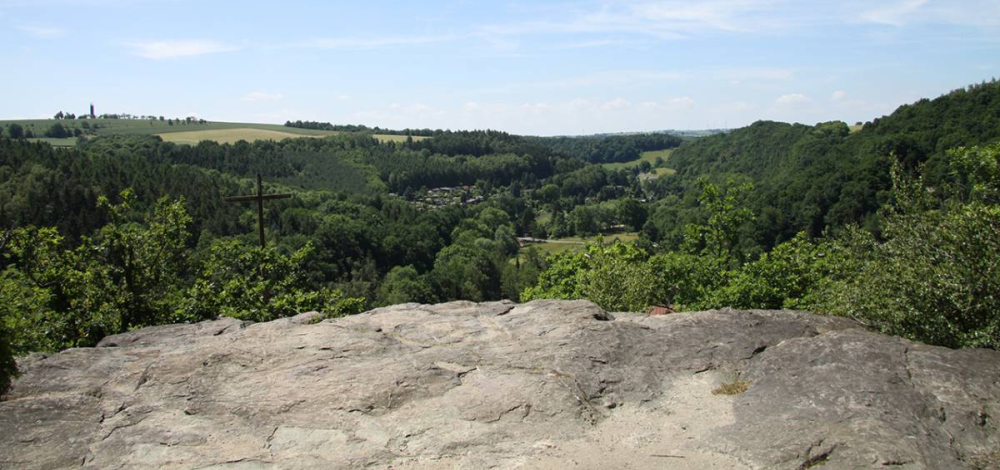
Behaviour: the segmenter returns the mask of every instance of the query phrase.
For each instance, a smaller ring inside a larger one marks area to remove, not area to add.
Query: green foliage
[[[673,303],[676,310],[686,310],[695,309],[702,305],[703,300],[715,290],[726,283],[730,273],[723,267],[718,258],[704,256],[681,252],[666,252],[652,257],[649,261],[650,269],[655,275],[657,290],[657,303]]]
[[[952,92],[933,100],[925,99],[899,108],[892,115],[874,119],[852,134],[844,123],[832,122],[809,126],[762,121],[740,129],[690,141],[671,152],[670,163],[678,174],[648,183],[647,187],[661,197],[675,195],[687,203],[689,194],[698,190],[695,183],[702,176],[720,180],[738,175],[753,183],[756,188],[747,198],[747,205],[758,217],[744,242],[761,247],[765,251],[803,231],[811,237],[818,237],[851,224],[857,224],[869,230],[877,230],[879,209],[890,200],[892,187],[889,171],[893,155],[901,162],[905,171],[912,172],[921,166],[929,184],[936,186],[951,179],[951,165],[956,162],[947,155],[948,150],[961,146],[983,145],[1000,139],[1000,83],[995,80]],[[658,218],[656,238],[674,248],[682,237],[678,234],[693,208],[686,204],[681,207],[663,207],[662,211],[678,211],[677,218]]]
[[[211,247],[198,277],[189,293],[182,312],[183,318],[189,321],[224,316],[259,322],[294,315],[301,312],[312,310],[327,312],[344,312],[356,310],[357,299],[345,300],[341,292],[327,289],[309,290],[303,267],[313,251],[312,245],[307,245],[289,254],[282,253],[272,245],[263,248],[233,239],[216,241]]]
[[[249,143],[178,145],[147,134],[195,124],[185,120],[157,122],[123,119],[60,121],[64,132],[86,128],[94,136],[74,149],[56,149],[45,143],[0,137],[0,228],[11,234],[0,259],[0,310],[14,354],[92,344],[106,334],[150,324],[198,320],[224,314],[261,321],[317,308],[332,316],[364,309],[363,297],[378,305],[401,301],[496,300],[502,298],[592,298],[610,310],[639,310],[652,303],[675,303],[675,308],[770,307],[818,308],[862,319],[885,330],[943,344],[995,345],[992,309],[995,291],[995,208],[999,202],[997,144],[950,153],[948,149],[1000,139],[1000,84],[993,82],[903,107],[853,133],[840,121],[808,126],[766,122],[685,143],[669,153],[673,177],[639,180],[638,151],[676,146],[676,138],[664,135],[532,138],[491,131],[458,132],[428,131],[427,138],[380,142],[369,129],[344,127],[345,133],[321,138]],[[593,246],[581,255],[563,255],[548,262],[537,255],[519,256],[518,236],[564,237],[642,229],[635,246]],[[252,174],[263,174],[267,192],[294,192],[295,198],[268,202],[263,220],[270,245],[263,250],[233,240],[255,230],[256,212],[250,205],[224,204],[222,197],[253,191]],[[38,135],[55,122],[47,120],[6,127],[4,135]],[[330,132],[277,126],[281,130],[317,135]],[[233,128],[226,123],[207,123],[204,128]],[[590,161],[625,161],[630,164],[594,164]],[[427,200],[428,188],[445,197]],[[893,187],[892,161],[900,162]]]
[[[413,266],[396,266],[388,273],[378,291],[378,299],[377,303],[381,306],[412,302],[423,303],[433,303],[437,300],[432,288],[425,276],[421,276]]]
[[[801,232],[790,241],[778,245],[772,251],[732,272],[725,285],[706,292],[700,306],[706,308],[719,308],[723,307],[769,309],[794,308],[804,308],[812,302],[811,295],[824,283],[836,275],[845,267],[844,256],[837,245],[829,242],[812,242]]]
[[[0,312],[16,334],[12,343],[15,351],[21,353],[33,350],[57,350],[67,347],[93,345],[104,336],[137,327],[166,323],[173,319],[173,310],[179,301],[179,275],[186,267],[185,241],[189,237],[186,227],[190,220],[181,203],[161,200],[149,215],[136,214],[131,208],[135,198],[130,191],[125,191],[120,204],[112,205],[102,198],[100,204],[107,211],[110,222],[75,248],[66,247],[62,237],[52,228],[14,230],[8,243],[7,260],[13,263],[3,272],[2,282],[5,288],[0,296]]]
[[[611,311],[640,311],[651,304],[656,303],[659,286],[651,268],[646,262],[646,253],[636,248],[634,244],[616,243],[606,246],[599,244],[589,245],[585,253],[563,253],[549,259],[550,267],[540,275],[537,285],[524,290],[521,295],[521,301],[541,299],[567,299],[586,298]]]
[[[723,265],[728,265],[734,261],[734,251],[740,237],[742,227],[755,219],[753,212],[744,203],[746,195],[754,188],[750,183],[737,184],[730,180],[720,187],[703,178],[697,183],[702,192],[698,199],[707,214],[707,221],[702,224],[689,224],[684,227],[685,237],[684,248],[690,252],[696,252],[719,259]]]
[[[12,334],[7,328],[6,322],[0,321],[0,400],[5,395],[10,386],[12,379],[16,378],[18,371],[9,340]],[[0,320],[4,318],[0,316]]]
[[[454,244],[440,251],[434,263],[432,277],[437,285],[442,299],[462,299],[481,301],[499,298],[501,285],[500,269],[491,252],[492,241],[481,238],[470,244]]]
[[[86,256],[93,260],[88,271],[102,273],[94,278],[101,292],[115,294],[105,302],[111,305],[117,320],[112,327],[115,332],[137,327],[167,323],[173,319],[173,310],[180,300],[181,275],[188,267],[186,244],[190,237],[188,230],[191,218],[184,209],[183,200],[171,201],[164,198],[157,202],[151,214],[140,221],[133,221],[134,194],[129,189],[121,193],[122,203],[113,206],[104,198],[98,198],[98,206],[108,211],[110,222],[99,230],[92,239],[86,239],[81,249],[87,250]]]
[[[854,271],[827,286],[818,297],[818,307],[825,311],[856,318],[885,332],[949,347],[1000,347],[1000,241],[1000,206],[989,200],[1000,188],[995,177],[1000,148],[994,145],[953,152],[962,178],[971,183],[973,198],[966,203],[952,198],[932,208],[933,200],[920,180],[910,180],[897,171],[894,178],[899,209],[887,214],[882,241],[860,230],[851,231],[839,240],[852,257]]]

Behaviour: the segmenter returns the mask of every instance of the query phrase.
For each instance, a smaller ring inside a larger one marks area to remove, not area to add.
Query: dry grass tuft
[[[978,470],[1000,470],[1000,447],[997,447],[991,450],[977,452],[967,461],[971,468]]]
[[[746,391],[749,387],[750,383],[736,376],[732,380],[723,383],[717,388],[712,391],[712,394],[717,395],[735,395]]]

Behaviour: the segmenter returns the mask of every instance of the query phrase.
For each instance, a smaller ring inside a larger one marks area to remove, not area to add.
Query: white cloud
[[[685,95],[684,97],[680,97],[669,100],[670,106],[681,109],[687,109],[693,107],[695,103],[694,99]]]
[[[669,99],[662,103],[654,101],[645,101],[639,104],[641,109],[653,111],[676,111],[687,110],[693,108],[695,104],[695,100],[688,96],[682,96]]]
[[[779,105],[791,105],[810,102],[811,101],[806,95],[795,93],[783,95],[776,99],[775,103]]]
[[[630,102],[622,98],[617,98],[607,102],[600,107],[604,110],[618,110],[627,108],[631,106]]]
[[[784,0],[714,0],[686,1],[671,0],[667,1],[649,1],[634,3],[602,2],[599,7],[588,10],[577,9],[576,15],[572,14],[574,8],[563,8],[558,18],[553,20],[535,19],[519,23],[490,25],[480,27],[480,33],[487,35],[562,34],[583,33],[587,34],[610,33],[638,34],[664,39],[675,39],[716,32],[730,32],[770,31],[786,22],[779,10]]]
[[[837,90],[839,91],[834,91],[831,95],[830,100],[833,101],[842,101],[846,99],[848,95],[847,96],[847,92],[842,90]]]
[[[216,53],[235,51],[238,47],[210,40],[168,40],[164,41],[134,42],[125,44],[125,46],[131,48],[134,54],[141,57],[152,59],[164,59],[195,56]]]
[[[49,39],[61,37],[66,35],[66,31],[60,28],[48,26],[36,25],[17,25],[15,29],[35,37]]]
[[[397,46],[420,45],[442,42],[456,39],[456,36],[446,35],[438,36],[395,36],[373,37],[361,38],[363,37],[335,37],[315,38],[303,43],[297,45],[300,46],[313,47],[324,49],[340,49],[359,50],[380,48]]]
[[[871,22],[895,26],[902,26],[922,7],[928,3],[928,0],[904,0],[886,4],[880,1],[878,8],[864,11],[860,14],[862,19]]]
[[[587,40],[555,45],[552,49],[563,50],[589,48],[596,48],[614,46],[625,46],[635,44],[635,42],[618,39],[603,39],[599,40]]]
[[[270,93],[258,91],[248,93],[241,98],[242,101],[254,102],[263,101],[280,101],[284,96],[280,93]]]
[[[715,71],[714,74],[717,78],[730,81],[730,84],[738,85],[745,81],[763,80],[767,81],[774,80],[785,80],[793,78],[796,71],[790,68],[770,67],[744,67],[742,68],[727,68]]]
[[[1000,26],[1000,3],[995,0],[932,1],[928,0],[896,0],[875,2],[858,0],[849,6],[862,21],[891,26],[902,27],[915,23],[946,24],[972,26]]]

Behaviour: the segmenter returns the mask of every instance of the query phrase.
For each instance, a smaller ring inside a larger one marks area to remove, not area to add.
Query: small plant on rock
[[[749,387],[750,383],[739,376],[739,374],[735,374],[729,381],[723,383],[718,387],[712,391],[712,394],[717,395],[736,395],[745,392]]]

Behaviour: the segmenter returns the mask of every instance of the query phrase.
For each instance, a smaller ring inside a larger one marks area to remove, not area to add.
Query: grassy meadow
[[[628,169],[640,165],[642,161],[647,161],[650,165],[655,167],[657,157],[661,158],[665,161],[668,161],[673,149],[650,151],[642,152],[639,159],[627,162],[611,163],[605,163],[601,165],[608,170]]]
[[[531,247],[538,249],[542,254],[547,255],[557,254],[567,252],[579,252],[583,250],[588,243],[596,243],[598,238],[599,237],[568,237],[555,239],[551,239],[544,243],[537,243],[524,246],[520,250],[522,254]],[[629,233],[625,233],[607,234],[603,235],[604,243],[610,243],[617,239],[623,242],[629,242],[637,240],[640,234],[633,232]]]
[[[312,137],[323,137],[336,134],[339,132],[289,127],[278,124],[267,124],[226,122],[186,123],[180,120],[171,125],[166,120],[98,119],[59,120],[47,119],[0,120],[0,128],[5,128],[10,124],[15,123],[38,137],[32,140],[47,142],[55,146],[72,147],[76,145],[76,138],[57,139],[42,137],[53,124],[60,123],[72,133],[75,128],[84,131],[97,126],[96,135],[159,135],[164,141],[193,145],[205,139],[222,143],[234,143],[240,140],[251,142],[258,140],[279,140],[287,138]],[[408,137],[401,135],[375,134],[374,137],[384,142],[403,142]],[[421,140],[427,137],[413,136],[414,140]]]

